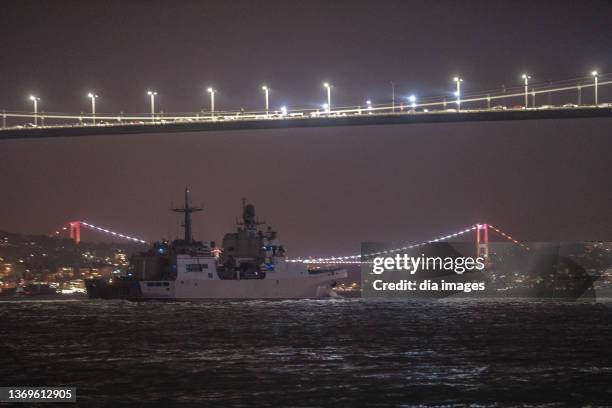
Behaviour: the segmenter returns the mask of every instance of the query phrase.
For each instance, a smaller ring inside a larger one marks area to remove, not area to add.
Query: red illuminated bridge
[[[504,239],[514,243],[526,249],[530,249],[510,235],[493,225],[484,223],[485,224],[476,224],[445,235],[418,243],[379,252],[367,254],[359,254],[343,256],[320,258],[311,257],[307,258],[296,258],[288,260],[291,262],[297,262],[317,264],[358,264],[362,263],[362,259],[380,255],[385,255],[408,250],[431,243],[438,242],[444,242],[461,236],[465,236],[470,233],[474,233],[477,256],[488,257],[489,253],[489,231]],[[67,223],[54,232],[55,236],[60,236],[63,231],[69,232],[70,238],[79,244],[81,240],[81,227],[119,239],[142,244],[149,244],[145,240],[129,235],[117,232],[83,221],[72,221]]]

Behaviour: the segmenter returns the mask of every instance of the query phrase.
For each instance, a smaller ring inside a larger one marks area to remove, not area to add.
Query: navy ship
[[[279,242],[277,232],[256,218],[255,207],[242,199],[242,216],[235,231],[225,234],[220,248],[213,242],[194,241],[192,233],[192,213],[202,211],[202,208],[190,206],[189,189],[185,189],[185,206],[172,210],[184,214],[184,237],[170,242],[164,241],[157,242],[146,251],[133,255],[130,259],[127,273],[109,280],[99,278],[86,281],[86,287],[89,298],[144,300],[155,299],[180,300],[221,298],[238,299],[262,299],[315,298],[333,296],[333,290],[338,280],[348,277],[346,270],[338,268],[308,268],[305,263],[288,261],[285,246]]]

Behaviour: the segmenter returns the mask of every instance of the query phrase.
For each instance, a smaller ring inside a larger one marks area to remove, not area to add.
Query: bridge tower
[[[476,224],[476,257],[482,257],[487,261],[489,257],[489,247],[488,228],[488,224]]]
[[[79,244],[81,239],[80,236],[80,229],[81,225],[80,221],[74,221],[69,223],[70,227],[70,238],[74,240],[77,245]]]

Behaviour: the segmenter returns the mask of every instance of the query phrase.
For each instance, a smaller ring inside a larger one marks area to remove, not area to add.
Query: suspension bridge
[[[347,126],[496,121],[612,117],[612,102],[602,101],[601,92],[612,84],[612,74],[601,74],[594,71],[589,76],[544,83],[529,84],[529,75],[523,74],[524,84],[516,87],[465,93],[462,89],[463,78],[455,77],[456,91],[447,95],[418,98],[414,95],[398,100],[393,100],[378,104],[368,100],[361,104],[342,106],[332,104],[332,84],[324,83],[327,101],[321,105],[297,108],[282,106],[277,109],[269,109],[269,93],[271,88],[261,87],[265,92],[265,109],[216,110],[214,96],[217,91],[212,88],[207,89],[211,98],[209,111],[164,114],[155,110],[154,102],[157,92],[149,91],[151,110],[149,114],[96,113],[96,100],[100,97],[95,93],[88,93],[92,105],[90,114],[61,113],[53,112],[43,113],[39,111],[40,98],[30,95],[34,110],[29,112],[4,110],[1,114],[2,124],[0,139],[60,137],[123,134],[189,132]],[[553,96],[559,103],[552,105]],[[589,100],[582,94],[588,92]],[[543,95],[547,103],[542,103]]]
[[[288,259],[289,262],[305,263],[310,264],[360,264],[369,260],[369,258],[381,255],[386,255],[409,250],[432,243],[439,242],[445,242],[463,238],[467,238],[470,233],[474,234],[474,239],[476,254],[478,256],[488,257],[489,251],[489,232],[496,235],[502,239],[512,242],[528,250],[527,246],[506,232],[488,223],[479,223],[427,240],[383,251],[364,254],[356,254],[321,258],[321,257],[296,258]],[[52,235],[60,237],[63,231],[68,232],[70,238],[78,245],[81,241],[81,228],[84,227],[92,231],[98,232],[114,238],[140,244],[150,244],[146,240],[122,233],[84,221],[71,221],[58,228]]]

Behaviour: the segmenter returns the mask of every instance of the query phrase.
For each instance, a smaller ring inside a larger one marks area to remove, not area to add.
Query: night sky
[[[239,214],[241,196],[246,196],[279,232],[291,255],[340,255],[358,252],[360,241],[423,240],[480,222],[490,222],[525,240],[612,240],[611,186],[612,118],[579,120],[444,124],[85,137],[0,141],[0,230],[46,234],[68,220],[80,219],[150,240],[176,236],[178,217],[167,209],[181,201],[183,187],[191,186],[195,204],[204,203],[205,212],[194,216],[196,238],[219,241]],[[87,1],[16,1],[2,5],[0,16],[0,109],[29,111],[31,92],[41,98],[40,109],[49,112],[88,112],[90,104],[85,94],[92,89],[99,93],[98,112],[148,112],[147,88],[160,92],[155,104],[165,112],[209,110],[207,86],[215,86],[217,109],[262,109],[262,84],[271,86],[271,107],[315,107],[326,101],[322,82],[332,82],[335,105],[390,102],[393,80],[398,100],[412,93],[422,96],[452,94],[454,74],[463,76],[465,92],[520,85],[520,73],[529,72],[537,82],[586,76],[592,70],[612,72],[612,4],[608,1],[302,1]],[[574,92],[557,96],[552,103],[576,102]],[[612,87],[600,88],[600,101],[612,101]],[[585,102],[593,98],[591,90],[583,92]]]

